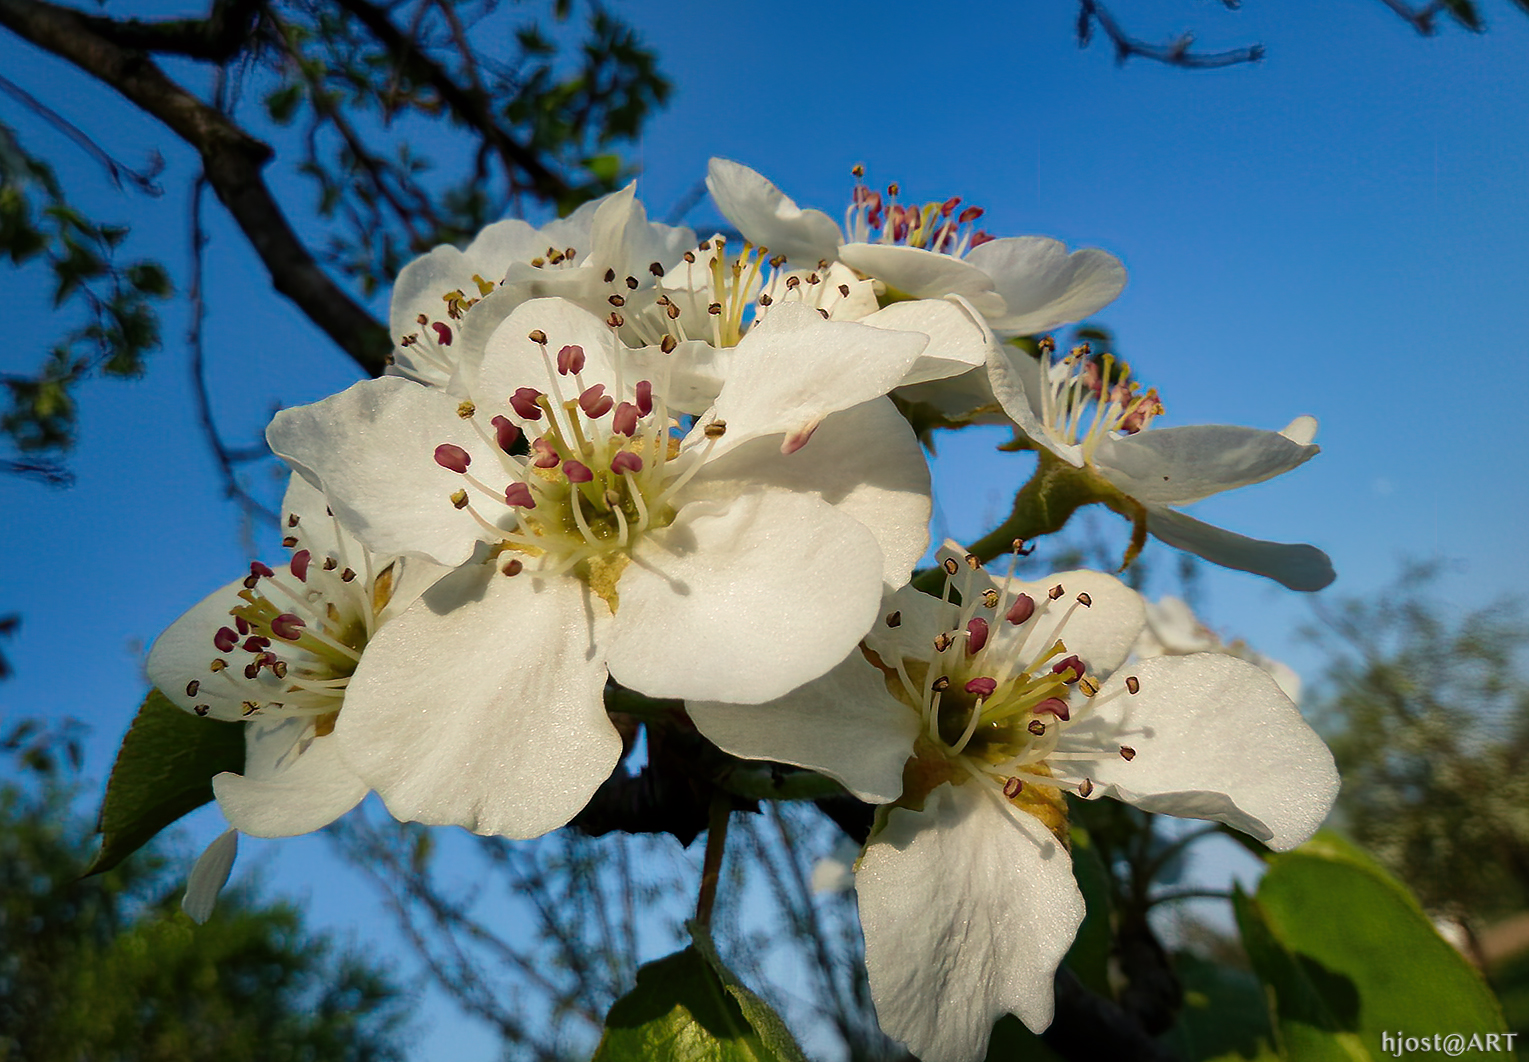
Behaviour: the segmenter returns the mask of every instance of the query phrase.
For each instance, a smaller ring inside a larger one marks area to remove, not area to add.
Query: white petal
[[[618,585],[619,600],[608,655],[609,671],[618,682],[648,695],[758,704],[775,698],[836,666],[871,625],[881,601],[883,559],[869,530],[813,495],[761,489],[725,503],[702,500],[683,506],[672,525],[639,541]]]
[[[262,837],[294,836],[320,829],[355,807],[366,796],[367,786],[342,762],[334,736],[312,737],[313,720],[296,718],[269,722],[251,722],[246,728],[248,750],[244,775],[224,772],[213,778],[214,792],[227,821],[242,833]]]
[[[880,399],[828,417],[800,451],[784,456],[773,438],[755,439],[709,462],[685,490],[688,498],[708,497],[721,503],[762,486],[789,491],[814,493],[866,526],[876,538],[885,560],[884,579],[890,586],[902,586],[927,548],[931,506],[928,464],[910,428],[889,400]]]
[[[1153,505],[1148,507],[1148,528],[1151,534],[1167,544],[1197,555],[1220,566],[1266,576],[1293,590],[1316,591],[1328,586],[1336,577],[1330,558],[1321,550],[1307,544],[1286,544],[1254,539],[1221,529],[1165,507]]]
[[[857,646],[833,671],[777,699],[754,706],[692,700],[686,702],[687,711],[701,733],[725,751],[742,758],[770,760],[816,770],[839,781],[860,799],[875,804],[891,803],[902,794],[903,771],[920,730],[919,714],[888,693],[884,674],[867,662]]]
[[[1082,920],[1085,905],[1073,879],[1069,856],[1036,818],[1006,806],[995,794],[972,785],[942,786],[930,794],[923,813],[894,808],[866,850],[855,880],[872,996],[881,1027],[925,1062],[972,1062],[984,1056],[993,1023],[1005,1013],[1013,1013],[1034,1031],[1045,1030],[1053,1016],[1053,977]]]
[[[221,889],[226,884],[237,854],[238,831],[231,829],[221,834],[207,848],[199,858],[188,878],[187,888],[181,904],[183,911],[197,924],[204,924],[210,917]]]
[[[1194,425],[1141,432],[1103,440],[1096,452],[1096,466],[1101,474],[1124,493],[1144,503],[1183,505],[1229,489],[1261,482],[1300,466],[1319,452],[1318,446],[1298,444],[1282,433],[1232,425]]]
[[[1051,764],[1061,778],[1090,778],[1097,788],[1146,811],[1225,822],[1282,851],[1304,842],[1321,826],[1338,792],[1339,779],[1329,750],[1263,668],[1225,654],[1207,653],[1140,661],[1129,670],[1140,682],[1139,694],[1125,693],[1125,674],[1111,678],[1096,697],[1096,716],[1064,735],[1058,749],[1067,750],[1085,742],[1128,746],[1136,751],[1132,760],[1106,755],[1097,760],[1058,761]]]
[[[958,295],[968,300],[976,310],[990,320],[1001,317],[1004,307],[1003,299],[995,290],[992,280],[985,272],[965,261],[919,248],[875,243],[849,243],[839,249],[840,260],[860,272],[884,282],[894,296],[921,299]]]
[[[693,231],[688,228],[649,223],[644,205],[635,196],[635,181],[622,189],[605,197],[591,218],[589,253],[579,259],[603,277],[605,269],[615,269],[618,280],[632,275],[644,286],[652,283],[653,276],[648,269],[654,263],[667,267],[697,243]]]
[[[456,510],[449,497],[464,485],[461,477],[434,462],[435,447],[445,442],[459,445],[474,459],[473,472],[505,482],[495,453],[457,414],[457,401],[442,392],[406,380],[386,378],[361,382],[318,403],[279,411],[267,429],[267,440],[275,453],[326,494],[335,516],[363,544],[382,554],[421,554],[447,566],[465,562],[479,539],[489,537],[466,510]],[[497,509],[511,523],[508,508]]]
[[[597,600],[590,610],[581,584],[572,579],[537,580],[529,571],[513,578],[499,575],[493,566],[472,566],[447,577],[372,639],[349,687],[335,733],[347,764],[382,797],[390,812],[401,820],[460,825],[478,833],[530,839],[563,825],[581,809],[618,761],[622,742],[603,711],[605,606]]]
[[[587,362],[579,377],[586,387],[601,382],[615,394],[616,372],[611,355],[612,331],[594,315],[563,299],[541,298],[518,305],[495,330],[486,345],[483,363],[476,378],[468,381],[469,392],[484,410],[481,416],[491,416],[490,410],[504,410],[506,401],[520,387],[531,387],[548,393],[555,382],[564,400],[576,399],[581,389],[574,377],[558,375],[556,368],[557,355],[564,346],[575,345],[583,348]],[[545,345],[529,339],[531,333],[538,330],[547,337]],[[624,382],[627,387],[635,386],[636,379]]]
[[[986,366],[988,380],[994,396],[1007,416],[1031,440],[1076,467],[1081,467],[1085,464],[1080,445],[1059,443],[1045,427],[1039,414],[1041,407],[1042,367],[1040,361],[1025,351],[1004,342],[991,347]]]
[[[1011,601],[1016,593],[1027,593],[1036,604],[1034,615],[1019,628],[998,616],[991,621],[990,644],[1028,663],[1043,654],[1058,640],[1064,641],[1069,654],[1078,655],[1093,675],[1110,674],[1127,658],[1145,624],[1145,605],[1140,595],[1113,576],[1088,570],[1077,570],[1058,573],[1035,582],[994,580],[995,584],[1008,589],[1004,602]],[[1060,586],[1062,595],[1053,601],[1049,592]],[[1084,607],[1077,599],[1085,593],[1092,603]]]
[[[727,422],[727,434],[720,449],[728,449],[762,435],[786,434],[789,440],[811,431],[830,415],[882,396],[902,381],[929,340],[927,335],[873,328],[863,324],[825,321],[810,307],[784,303],[774,308],[764,322],[745,336],[735,350],[731,368],[714,407],[714,416]]]
[[[986,323],[970,304],[957,295],[944,299],[924,299],[894,303],[864,319],[863,323],[875,327],[922,333],[930,338],[930,342],[899,385],[907,386],[957,375],[984,364],[994,339]]]
[[[1009,334],[1035,334],[1087,317],[1113,301],[1125,287],[1127,273],[1117,258],[1099,249],[1084,249],[1068,254],[1063,243],[1044,237],[1015,237],[993,240],[973,248],[964,261],[988,275],[1005,305],[1004,315],[990,319],[994,328]]]
[[[694,414],[702,414],[714,403],[731,369],[737,348],[727,347],[719,348],[700,340],[686,340],[678,343],[670,354],[664,354],[658,344],[630,352],[628,360],[632,376],[653,382],[656,393],[662,395],[668,410]]]
[[[756,171],[730,160],[714,158],[709,161],[706,184],[719,210],[750,242],[767,247],[772,253],[785,255],[791,263],[809,267],[821,260],[834,261],[841,237],[839,227],[828,215],[813,209],[804,210]]]
[[[1280,433],[1301,446],[1309,445],[1313,442],[1318,430],[1318,421],[1313,416],[1304,415],[1294,418]]]
[[[244,588],[241,580],[226,585],[204,599],[177,620],[156,639],[150,651],[146,669],[151,683],[176,705],[189,712],[199,705],[207,706],[207,717],[227,721],[239,721],[245,718],[243,701],[251,697],[250,691],[256,688],[253,682],[237,686],[213,673],[209,666],[214,659],[224,655],[212,643],[219,628],[235,626],[229,610],[246,604],[238,595]],[[275,692],[281,683],[266,669],[260,679]],[[197,684],[194,694],[187,691],[194,680]]]

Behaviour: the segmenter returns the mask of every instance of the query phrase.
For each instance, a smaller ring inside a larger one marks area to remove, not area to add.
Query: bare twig
[[[205,349],[203,338],[205,303],[203,296],[204,248],[207,239],[202,222],[201,205],[207,182],[205,174],[198,174],[190,192],[190,282],[188,294],[190,309],[186,340],[191,355],[190,368],[199,426],[216,460],[224,483],[224,496],[238,503],[249,516],[274,526],[279,522],[279,515],[255,498],[240,483],[234,468],[236,457],[224,444],[213,417],[205,375]]]
[[[1438,30],[1434,19],[1445,7],[1443,0],[1433,0],[1422,8],[1414,10],[1403,0],[1381,0],[1385,5],[1406,22],[1418,33],[1423,36],[1434,36]]]
[[[1122,64],[1134,56],[1185,69],[1212,69],[1259,61],[1266,55],[1262,44],[1213,53],[1201,53],[1193,50],[1194,37],[1187,33],[1164,44],[1153,44],[1129,35],[1099,0],[1078,0],[1079,7],[1077,38],[1080,46],[1086,46],[1091,40],[1093,26],[1097,24],[1113,44],[1117,62]]]
[[[149,172],[140,172],[116,160],[79,128],[22,88],[0,75],[0,90],[6,93],[64,134],[104,168],[114,184],[120,188],[124,178],[145,194],[157,198],[163,194],[163,189],[153,179],[163,167],[163,159],[156,151],[151,159]]]
[[[500,154],[513,185],[515,172],[523,173],[537,193],[554,201],[564,200],[570,191],[566,182],[543,164],[539,158],[498,123],[493,114],[488,96],[471,88],[465,88],[391,21],[386,10],[365,0],[338,0],[339,6],[353,14],[394,57],[400,65],[431,86],[456,116],[480,134]]]

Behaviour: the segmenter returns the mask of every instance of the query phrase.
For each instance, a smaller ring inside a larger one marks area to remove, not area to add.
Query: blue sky
[[[936,16],[914,3],[792,8],[672,1],[621,5],[677,85],[671,108],[652,122],[633,159],[644,169],[640,192],[660,218],[694,186],[714,153],[754,165],[799,201],[838,214],[847,200],[855,162],[917,201],[959,195],[988,209],[982,224],[995,235],[1042,234],[1113,251],[1131,272],[1126,293],[1097,319],[1117,331],[1120,350],[1163,395],[1169,425],[1226,421],[1276,429],[1301,412],[1320,418],[1323,454],[1291,476],[1196,505],[1195,515],[1259,537],[1316,543],[1334,557],[1337,595],[1379,592],[1405,557],[1445,557],[1439,607],[1456,612],[1529,590],[1525,545],[1529,411],[1529,83],[1521,77],[1529,24],[1509,3],[1486,0],[1491,32],[1477,39],[1446,25],[1440,39],[1421,40],[1375,0],[1321,6],[1303,17],[1255,0],[1235,14],[1205,3],[1118,5],[1117,14],[1141,36],[1163,38],[1192,25],[1206,50],[1262,41],[1270,56],[1259,65],[1206,72],[1174,71],[1139,60],[1117,68],[1106,46],[1074,47],[1070,3],[946,5]],[[22,632],[3,647],[19,674],[0,688],[3,713],[79,716],[93,727],[86,773],[99,780],[143,690],[144,647],[177,615],[275,543],[261,530],[250,541],[236,508],[223,500],[185,388],[184,305],[165,310],[165,346],[143,382],[92,384],[84,393],[72,491],[0,478],[0,520],[9,563],[0,570],[0,612],[22,612]],[[318,399],[357,377],[321,335],[268,289],[258,264],[211,207],[209,351],[215,405],[231,440],[252,438],[274,407]],[[164,255],[183,288],[186,220],[182,204],[194,163],[160,130],[50,58],[9,50],[6,76],[48,100],[129,163],[159,145],[168,157],[164,200],[122,196],[54,135],[5,102],[0,115],[56,160],[74,198],[100,216],[133,221],[136,253]],[[1252,576],[1207,571],[1205,619],[1308,672],[1320,658],[1292,634],[1310,615],[1307,601]],[[1028,462],[989,450],[997,435],[942,439],[938,502],[955,534],[977,535],[983,514],[1003,512]],[[309,899],[318,922],[362,935],[377,912],[356,898],[314,839],[252,846],[281,888]],[[2,367],[28,369],[54,333],[41,287],[4,273],[13,324]],[[490,1039],[443,1019],[420,1041],[421,1058],[492,1058]],[[307,204],[290,162],[278,161],[272,178]],[[704,202],[686,220],[702,230],[717,217]],[[215,814],[190,821],[200,840],[219,828]]]

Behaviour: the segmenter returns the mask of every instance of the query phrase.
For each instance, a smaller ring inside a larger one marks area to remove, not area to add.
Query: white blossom
[[[904,582],[927,542],[928,472],[911,432],[884,396],[929,343],[925,335],[826,321],[808,307],[783,306],[748,334],[713,406],[683,432],[667,406],[666,380],[617,340],[612,327],[563,300],[545,299],[518,306],[493,335],[463,401],[403,379],[368,380],[322,402],[278,414],[267,434],[274,451],[327,492],[340,523],[373,548],[461,566],[382,632],[354,679],[336,732],[344,759],[398,817],[518,837],[534,836],[567,822],[612,770],[622,746],[602,707],[606,677],[650,696],[754,701],[777,696],[831,668],[873,623],[884,587]]]
[[[746,707],[693,700],[686,705],[701,732],[731,754],[804,766],[832,776],[863,800],[885,806],[861,858],[855,878],[872,994],[882,1028],[927,1062],[972,1062],[983,1057],[994,1020],[1011,1012],[1037,1032],[1051,1021],[1053,977],[1085,910],[1070,869],[1065,793],[1088,800],[1108,794],[1148,811],[1222,821],[1282,851],[1302,842],[1318,828],[1336,795],[1338,781],[1330,753],[1267,674],[1252,664],[1217,653],[1145,660],[1122,668],[1145,623],[1140,597],[1112,577],[1080,570],[1033,583],[992,578],[971,558],[947,547],[940,558],[961,604],[904,588],[888,596],[883,617],[855,650],[827,675],[766,704]]]

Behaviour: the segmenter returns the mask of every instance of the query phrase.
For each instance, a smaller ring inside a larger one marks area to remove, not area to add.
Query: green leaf
[[[1064,962],[1089,988],[1106,997],[1113,997],[1108,975],[1108,966],[1113,940],[1111,923],[1110,886],[1109,874],[1087,831],[1081,828],[1073,828],[1072,832],[1072,864],[1075,877],[1086,904],[1086,914]]]
[[[266,109],[272,120],[283,126],[291,121],[302,98],[302,87],[300,83],[294,82],[280,87],[269,94],[265,100]]]
[[[213,798],[211,778],[224,771],[242,771],[244,764],[245,738],[243,724],[199,718],[175,706],[157,690],[152,690],[141,706],[119,750],[108,783],[97,826],[102,838],[101,848],[84,873],[88,875],[109,871],[167,826]]]
[[[597,181],[608,184],[613,183],[618,180],[622,172],[622,161],[619,156],[612,154],[604,154],[584,159],[584,166]]]
[[[1478,972],[1439,935],[1411,894],[1364,853],[1333,835],[1325,833],[1300,849],[1272,857],[1255,902],[1239,895],[1234,901],[1248,952],[1262,980],[1274,990],[1284,1050],[1292,1058],[1382,1059],[1382,1034],[1424,1037],[1455,1032],[1488,1034],[1507,1030],[1498,1003]]]
[[[995,1023],[984,1062],[1059,1062],[1064,1062],[1060,1055],[1049,1048],[1041,1038],[1032,1032],[1014,1015],[1010,1014],[1002,1017]]]
[[[695,946],[739,1007],[744,1016],[768,1049],[783,1062],[806,1062],[805,1057],[789,1030],[776,1011],[741,983],[719,957],[707,929],[691,921],[687,926]]]
[[[159,298],[167,298],[173,290],[167,271],[159,263],[146,260],[134,263],[126,269],[125,275],[130,285],[143,294]]]
[[[640,968],[635,988],[613,1004],[606,1018],[605,1031],[592,1062],[643,1062],[662,1058],[670,1062],[805,1062],[805,1058],[775,1011],[737,981],[718,958],[705,931],[692,926],[693,946]]]
[[[1164,1043],[1187,1062],[1210,1062],[1214,1059],[1256,1059],[1274,1057],[1271,1045],[1274,1039],[1264,990],[1257,977],[1248,970],[1227,966],[1185,952],[1174,956],[1174,969],[1184,990],[1184,1002],[1173,1026],[1163,1039]]]

